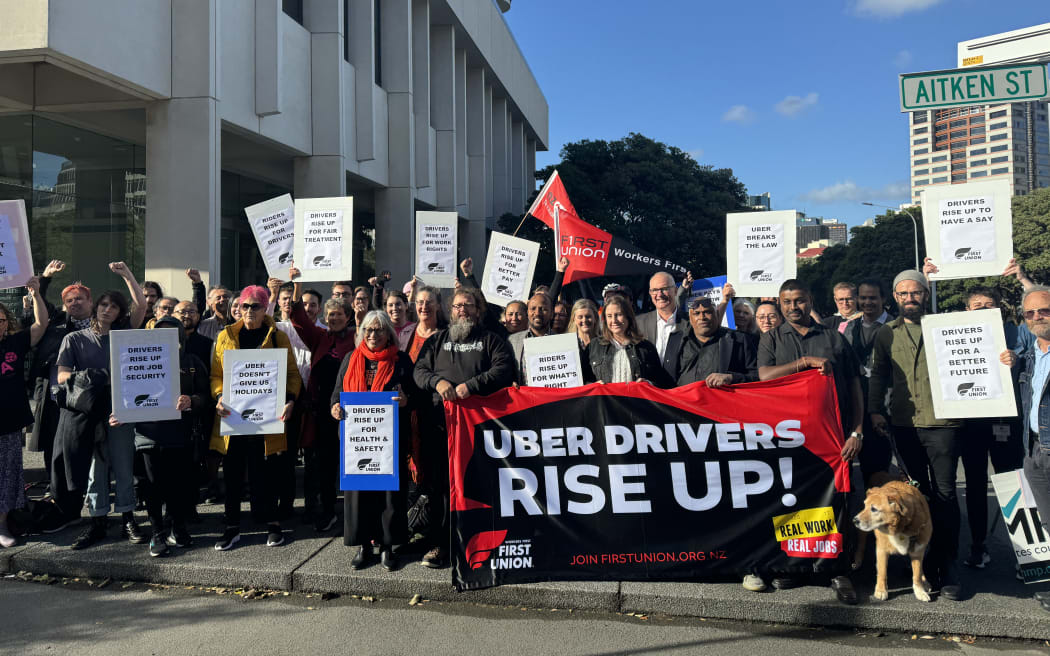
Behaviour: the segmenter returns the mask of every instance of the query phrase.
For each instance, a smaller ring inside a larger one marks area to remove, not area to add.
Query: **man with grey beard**
[[[921,325],[930,291],[926,277],[917,270],[906,270],[897,275],[893,283],[893,293],[900,309],[900,317],[883,325],[876,334],[873,351],[868,403],[872,427],[877,433],[888,438],[891,430],[907,473],[918,482],[920,490],[930,499],[933,533],[926,559],[926,575],[935,589],[948,600],[959,600],[963,593],[956,565],[960,535],[961,515],[956,490],[960,448],[961,420],[939,419],[935,416]],[[889,408],[885,402],[887,389],[890,393]]]
[[[432,547],[423,558],[422,565],[433,568],[446,565],[450,539],[448,441],[443,402],[467,398],[472,395],[489,395],[515,382],[515,360],[510,347],[504,339],[483,327],[482,320],[487,306],[479,290],[465,287],[457,290],[452,298],[449,327],[430,336],[423,345],[416,362],[413,377],[420,389],[432,393],[431,401],[419,409],[424,479],[432,502],[432,519],[428,538]]]

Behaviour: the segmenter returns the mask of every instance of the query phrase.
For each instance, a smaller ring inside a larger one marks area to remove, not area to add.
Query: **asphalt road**
[[[0,636],[0,653],[92,656],[96,654],[223,654],[229,656],[271,654],[467,654],[705,654],[807,656],[928,652],[970,654],[1048,654],[1047,643],[982,639],[970,644],[961,636],[918,636],[656,617],[637,617],[547,609],[511,609],[426,601],[414,606],[402,600],[368,600],[342,597],[331,599],[299,594],[245,600],[233,593],[110,582],[100,589],[80,582],[58,580],[49,585],[6,577],[0,581],[0,617],[5,628]]]

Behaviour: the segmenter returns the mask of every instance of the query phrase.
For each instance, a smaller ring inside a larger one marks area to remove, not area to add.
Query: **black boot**
[[[132,512],[125,512],[122,516],[123,523],[122,534],[131,544],[141,544],[147,540],[139,528]]]
[[[71,549],[76,550],[84,549],[97,543],[104,539],[107,534],[108,521],[106,516],[91,518],[91,524],[90,528],[75,539],[71,545]]]
[[[369,563],[373,555],[373,552],[371,544],[367,543],[362,545],[351,561],[351,568],[355,570],[360,569]]]
[[[396,570],[398,566],[396,556],[393,554],[392,547],[388,545],[384,545],[380,547],[380,563],[382,567],[388,571],[392,572]]]

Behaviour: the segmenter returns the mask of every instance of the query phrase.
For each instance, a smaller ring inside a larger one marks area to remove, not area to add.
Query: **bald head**
[[[676,287],[673,277],[669,273],[663,272],[659,272],[652,276],[649,283],[649,294],[654,306],[661,317],[666,319],[677,310],[675,293]]]

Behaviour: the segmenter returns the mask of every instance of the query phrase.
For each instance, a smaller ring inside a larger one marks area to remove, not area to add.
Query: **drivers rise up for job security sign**
[[[843,443],[833,379],[813,370],[775,380],[710,390],[703,382],[667,391],[642,383],[595,385],[563,389],[519,388],[445,404],[449,438],[453,523],[454,584],[461,590],[540,580],[697,580],[750,573],[837,572],[848,568],[846,494],[849,490],[849,464],[841,459]]]

